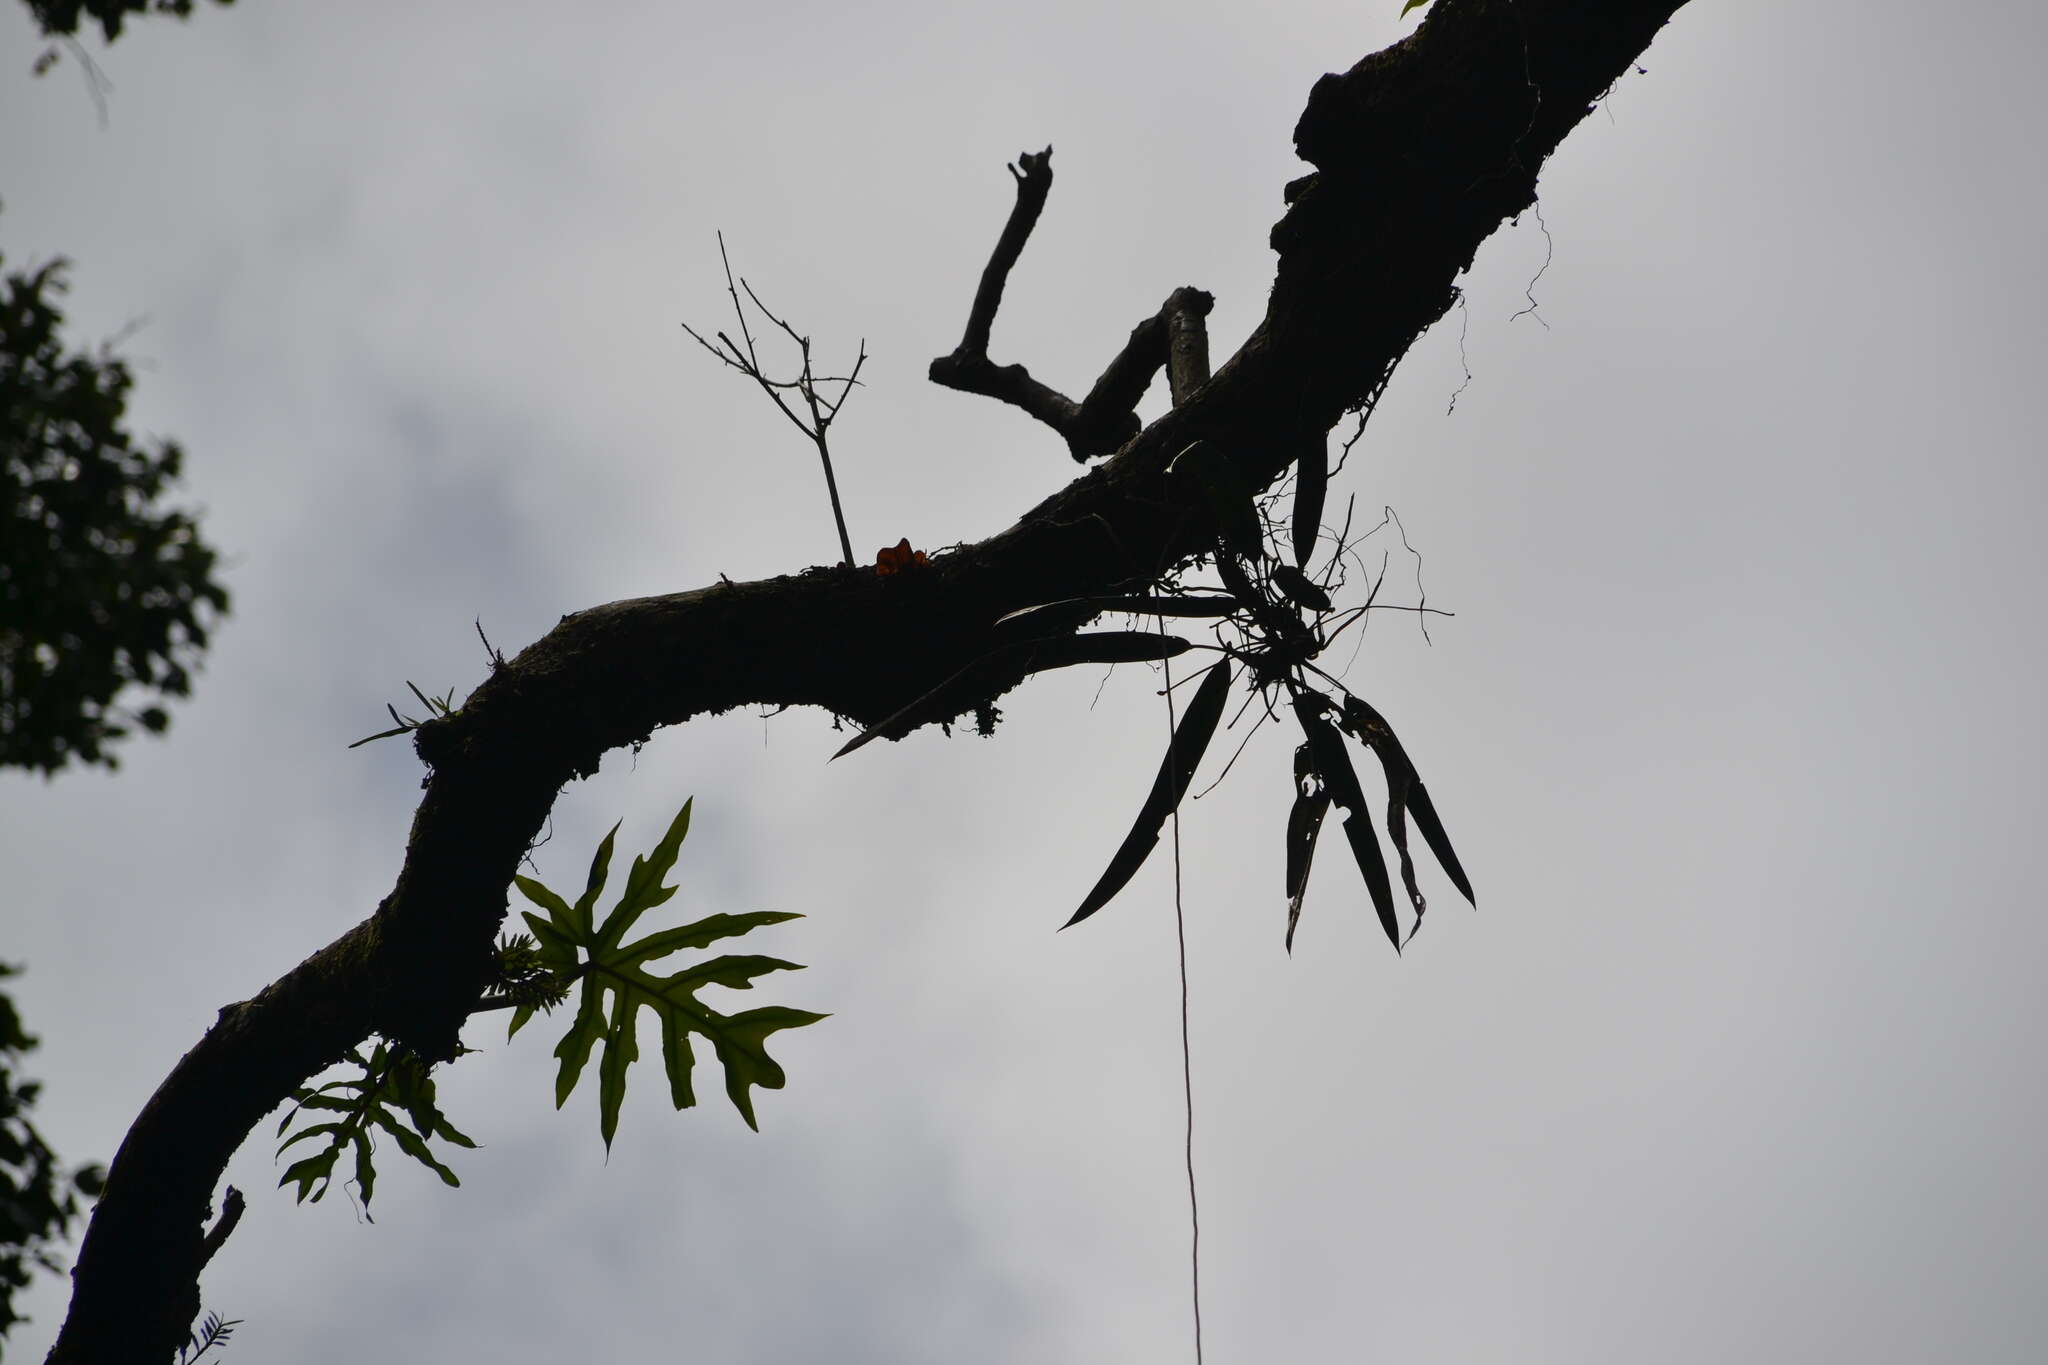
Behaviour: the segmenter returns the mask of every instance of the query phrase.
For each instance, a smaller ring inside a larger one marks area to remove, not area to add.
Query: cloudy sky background
[[[1206,1334],[1211,1361],[2034,1361],[2045,1354],[2042,1001],[2042,476],[2044,20],[2026,7],[1725,1],[1690,5],[1545,171],[1541,211],[1487,244],[1457,311],[1407,359],[1339,491],[1400,512],[1442,622],[1377,616],[1348,677],[1403,731],[1480,891],[1475,915],[1447,887],[1405,961],[1386,950],[1353,870],[1326,849],[1292,961],[1280,949],[1288,741],[1269,729],[1185,824]],[[396,874],[421,770],[401,740],[349,751],[405,688],[467,691],[484,672],[473,619],[509,652],[583,605],[828,563],[837,553],[813,454],[746,383],[693,348],[677,323],[725,325],[716,244],[836,362],[865,337],[872,359],[835,444],[856,548],[978,540],[1074,475],[1058,440],[1009,409],[929,386],[1012,198],[1004,161],[1051,142],[1058,182],[997,323],[993,352],[1074,393],[1174,285],[1212,289],[1219,359],[1262,311],[1294,120],[1312,81],[1398,36],[1397,3],[612,7],[237,5],[91,48],[114,87],[102,127],[71,58],[38,82],[25,11],[0,10],[0,244],[10,269],[68,254],[75,343],[140,320],[135,426],[180,438],[237,606],[168,741],[132,745],[122,773],[0,778],[5,956],[48,1083],[38,1122],[69,1159],[106,1158],[153,1086],[214,1018],[370,911]],[[835,765],[825,716],[737,714],[667,733],[561,796],[539,875],[572,889],[606,826],[637,851],[695,794],[677,911],[800,910],[757,946],[811,965],[735,1000],[833,1011],[775,1046],[792,1077],[750,1134],[720,1097],[680,1116],[639,1076],[608,1164],[587,1093],[552,1110],[550,1036],[481,1021],[442,1095],[482,1151],[456,1153],[457,1191],[387,1149],[370,1226],[341,1194],[295,1209],[260,1135],[231,1166],[252,1208],[205,1278],[206,1305],[245,1319],[226,1359],[869,1361],[1189,1360],[1171,875],[1160,858],[1095,922],[1054,935],[1124,833],[1165,739],[1154,673],[1052,675],[1012,696],[993,739],[922,734]],[[62,1315],[49,1280],[12,1352],[39,1359]],[[1413,602],[1415,565],[1393,544],[1388,594]]]

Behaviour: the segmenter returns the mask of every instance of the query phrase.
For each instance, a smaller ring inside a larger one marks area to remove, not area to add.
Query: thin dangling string
[[[1200,1289],[1200,1223],[1194,1159],[1194,1121],[1189,1024],[1189,986],[1184,912],[1183,908],[1180,821],[1177,801],[1172,813],[1175,924],[1180,988],[1180,1026],[1183,1068],[1185,1120],[1184,1155],[1188,1188],[1191,1234],[1191,1294],[1196,1365],[1202,1365],[1203,1353]],[[1173,684],[1170,660],[1162,660],[1169,731],[1169,765],[1178,763],[1173,737],[1178,724],[1172,695]],[[1180,780],[1177,771],[1170,771],[1170,780],[1178,790]],[[1164,616],[1159,618],[1160,632],[1166,633]]]

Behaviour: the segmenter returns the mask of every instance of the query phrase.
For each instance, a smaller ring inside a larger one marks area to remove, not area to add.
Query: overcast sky
[[[1184,826],[1207,1357],[1214,1362],[2036,1361],[2045,1357],[2043,1124],[2043,492],[2045,20],[2030,6],[1691,4],[1545,170],[1541,211],[1487,243],[1456,310],[1409,355],[1337,492],[1399,511],[1441,621],[1375,617],[1348,677],[1404,734],[1480,892],[1475,914],[1426,866],[1435,909],[1405,960],[1387,950],[1353,869],[1326,850],[1291,961],[1281,949],[1289,739],[1269,727]],[[855,547],[979,540],[1075,474],[1059,440],[1010,409],[929,386],[1013,195],[1004,162],[1050,142],[1058,181],[996,325],[993,352],[1074,393],[1175,285],[1211,289],[1219,359],[1262,313],[1294,122],[1312,81],[1398,36],[1397,2],[607,6],[236,5],[89,47],[113,85],[102,126],[72,56],[39,81],[24,8],[0,9],[0,244],[10,268],[71,256],[70,337],[82,345],[139,320],[134,425],[186,443],[189,497],[226,555],[236,609],[167,741],[133,743],[119,775],[0,776],[1,946],[47,1082],[37,1121],[67,1159],[107,1158],[152,1088],[214,1018],[367,914],[393,883],[421,772],[402,740],[346,750],[417,684],[465,693],[484,673],[473,619],[508,653],[584,605],[829,563],[838,553],[813,454],[746,383],[693,348],[678,323],[725,325],[715,231],[759,290],[841,364],[864,336],[872,359],[834,443]],[[294,1208],[262,1129],[229,1169],[252,1207],[205,1279],[206,1306],[242,1319],[228,1362],[627,1359],[757,1362],[1176,1362],[1190,1359],[1171,873],[1160,858],[1095,921],[1056,936],[1143,798],[1166,733],[1153,672],[1053,674],[1012,695],[993,739],[923,733],[836,764],[826,716],[735,714],[668,732],[561,795],[538,874],[572,890],[605,827],[637,851],[695,794],[674,912],[801,911],[744,946],[810,964],[737,999],[833,1012],[773,1045],[791,1075],[751,1134],[718,1094],[680,1116],[639,1076],[607,1164],[590,1092],[552,1109],[550,1032],[479,1021],[441,1093],[482,1151],[456,1153],[457,1191],[386,1149],[370,1226],[342,1194]],[[40,1359],[63,1309],[47,1278],[13,1351]],[[1393,543],[1387,597],[1414,602],[1416,564]]]

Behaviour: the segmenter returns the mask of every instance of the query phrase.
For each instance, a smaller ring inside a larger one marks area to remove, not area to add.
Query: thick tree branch
[[[420,727],[416,748],[432,771],[396,885],[373,915],[249,1001],[231,1006],[153,1095],[116,1155],[74,1273],[74,1298],[52,1361],[168,1361],[195,1314],[208,1198],[233,1152],[267,1110],[374,1030],[437,1060],[453,1055],[459,1028],[486,988],[510,879],[564,782],[596,771],[603,753],[695,716],[748,704],[815,705],[868,724],[886,718],[987,652],[997,616],[1038,601],[1136,588],[1213,543],[1215,526],[1166,495],[1165,465],[1197,436],[1229,451],[1254,485],[1278,478],[1304,433],[1322,433],[1367,396],[1455,297],[1453,281],[1495,226],[1533,203],[1536,169],[1684,0],[1441,0],[1411,37],[1317,84],[1296,132],[1297,149],[1317,170],[1289,188],[1290,207],[1272,235],[1280,263],[1265,322],[1205,384],[1189,344],[1172,372],[1176,408],[1000,535],[890,577],[844,567],[609,604],[575,614],[490,676],[458,713]],[[983,353],[1007,262],[998,249],[962,348]],[[986,705],[1025,675],[1022,662],[990,674],[973,703]],[[1030,227],[1020,194],[1015,249]]]
[[[1052,183],[1049,146],[1042,153],[1024,153],[1010,169],[1017,183],[1017,198],[979,283],[963,338],[954,351],[931,362],[928,375],[933,382],[965,392],[991,397],[1018,407],[1060,433],[1077,463],[1115,452],[1140,431],[1135,408],[1155,374],[1168,363],[1169,337],[1180,337],[1210,311],[1214,299],[1198,289],[1176,289],[1157,314],[1141,322],[1080,404],[1034,378],[1022,364],[997,366],[986,355],[991,331],[1007,280],[1045,204]],[[1206,340],[1202,367],[1206,378]]]

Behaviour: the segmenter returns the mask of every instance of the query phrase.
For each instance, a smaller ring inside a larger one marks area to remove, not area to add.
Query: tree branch
[[[1213,543],[1216,526],[1166,494],[1165,465],[1198,436],[1230,453],[1250,483],[1265,487],[1287,467],[1291,435],[1324,431],[1365,399],[1454,298],[1453,281],[1491,230],[1533,203],[1536,169],[1684,0],[1440,0],[1413,35],[1316,85],[1296,132],[1297,149],[1317,170],[1288,188],[1289,208],[1272,235],[1280,262],[1265,321],[1206,384],[1184,324],[1166,325],[1177,406],[1093,469],[992,539],[935,557],[925,572],[885,576],[846,567],[620,602],[577,613],[490,675],[458,712],[419,726],[415,747],[432,770],[396,885],[373,915],[249,1001],[231,1006],[153,1095],[115,1157],[80,1253],[69,1315],[50,1358],[57,1363],[170,1360],[195,1314],[208,1198],[230,1156],[263,1114],[373,1031],[435,1059],[452,1057],[461,1023],[488,986],[509,881],[565,782],[595,772],[604,753],[694,716],[749,704],[818,706],[868,724],[887,718],[989,651],[991,624],[1006,611],[1053,599],[1134,589]],[[961,351],[985,361],[987,325],[1037,209],[1025,209],[1027,165],[1010,225],[984,277]],[[972,703],[989,704],[1024,676],[1022,660],[991,672]]]
[[[1198,325],[1214,305],[1212,296],[1192,288],[1176,289],[1157,314],[1141,322],[1080,404],[1033,378],[1022,364],[996,366],[987,355],[990,334],[1007,280],[1045,204],[1052,178],[1049,146],[1042,153],[1024,153],[1010,170],[1017,183],[1017,198],[979,283],[963,338],[954,351],[931,362],[927,377],[940,385],[1011,403],[1060,433],[1077,463],[1116,451],[1137,434],[1141,426],[1134,409],[1157,372],[1168,363],[1169,337],[1183,336],[1190,321]],[[1204,338],[1202,368],[1206,379],[1206,342]]]

